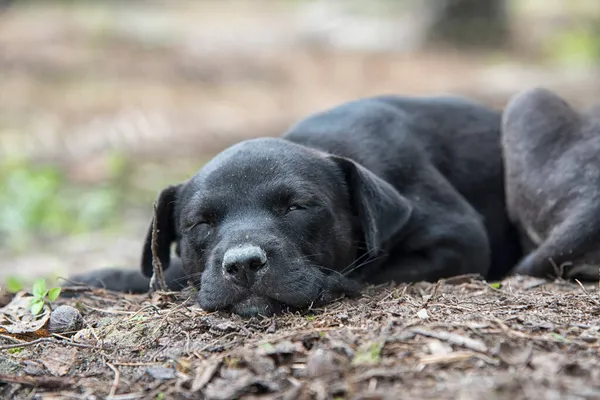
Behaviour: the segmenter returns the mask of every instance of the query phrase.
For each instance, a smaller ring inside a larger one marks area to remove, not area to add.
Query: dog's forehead
[[[303,186],[316,183],[324,189],[334,183],[337,179],[334,163],[328,159],[326,154],[285,140],[273,138],[263,138],[244,141],[223,151],[206,164],[189,182],[194,186],[206,189],[243,191],[257,187],[263,184],[274,184]]]

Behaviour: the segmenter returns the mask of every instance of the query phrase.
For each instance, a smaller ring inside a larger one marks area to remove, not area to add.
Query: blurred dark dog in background
[[[505,156],[505,163],[508,213],[520,230],[524,249],[528,254],[516,267],[515,272],[534,276],[576,278],[587,280],[599,280],[600,272],[600,110],[596,109],[583,114],[576,112],[562,99],[553,93],[543,89],[532,89],[513,97],[505,110],[503,124],[503,148]]]

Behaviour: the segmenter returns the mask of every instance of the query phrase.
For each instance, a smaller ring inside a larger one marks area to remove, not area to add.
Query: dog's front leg
[[[369,283],[378,284],[394,281],[395,283],[426,281],[433,282],[442,278],[471,273],[478,273],[485,277],[488,266],[483,263],[479,265],[475,262],[469,261],[469,255],[465,255],[453,248],[437,248],[420,254],[409,254],[406,256],[390,260],[384,268],[380,270],[374,275],[368,278]]]
[[[314,303],[316,306],[328,304],[343,296],[354,298],[360,295],[362,285],[356,281],[339,275],[326,275],[322,284],[322,289]]]

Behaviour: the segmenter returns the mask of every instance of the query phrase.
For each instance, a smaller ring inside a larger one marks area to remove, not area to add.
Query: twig
[[[222,359],[217,359],[204,363],[204,368],[196,370],[195,375],[191,387],[192,394],[201,390],[209,383],[216,373],[220,367],[222,363]]]
[[[95,307],[93,307],[85,303],[81,302],[82,305],[91,310],[94,311],[107,314],[126,315],[133,315],[137,313],[132,311],[111,310],[100,309]]]
[[[592,302],[594,304],[597,306],[600,306],[600,302],[592,297],[590,293],[586,290],[582,283],[577,279],[574,279],[575,281],[580,287],[585,294]]]
[[[483,361],[491,365],[498,365],[498,362],[492,358],[481,354],[467,351],[458,351],[447,354],[433,355],[422,356],[419,361],[423,364],[449,364],[462,361],[467,360],[474,357]]]
[[[54,389],[58,389],[62,388],[71,387],[75,385],[75,381],[73,379],[62,377],[54,377],[42,376],[38,377],[28,376],[20,376],[14,375],[0,374],[0,382],[3,382],[19,384],[37,387],[41,387]]]
[[[109,392],[108,397],[109,398],[113,398],[116,393],[119,384],[120,378],[120,373],[118,369],[110,363],[106,361],[105,360],[105,364],[114,372],[114,380]]]
[[[167,287],[163,272],[163,267],[161,262],[157,254],[158,252],[157,245],[158,238],[158,234],[157,221],[158,217],[157,208],[157,203],[155,200],[153,207],[153,213],[152,234],[151,245],[152,257],[153,273],[149,285],[150,291],[154,291],[156,282],[158,284],[158,288],[162,291],[167,291]]]
[[[411,331],[416,334],[423,336],[435,338],[444,341],[470,349],[478,352],[485,353],[488,351],[487,346],[483,342],[456,334],[445,332],[427,331],[417,328],[413,328]]]
[[[19,339],[8,335],[0,334],[0,338],[1,338],[5,339],[10,340],[17,343],[24,343],[25,341]]]
[[[424,302],[424,303],[422,306],[422,308],[427,308],[428,305],[431,300],[435,297],[440,286],[442,281],[440,280],[438,280],[434,285],[431,295],[429,295]]]
[[[129,366],[133,367],[138,366],[148,366],[161,365],[165,363],[161,362],[115,362],[113,361],[112,365],[117,366]]]
[[[0,346],[0,350],[12,349],[14,348],[25,347],[35,345],[41,343],[47,343],[62,344],[76,347],[85,348],[98,349],[102,349],[102,347],[95,346],[74,342],[62,340],[56,340],[55,338],[43,337],[45,338],[40,338],[32,341]]]

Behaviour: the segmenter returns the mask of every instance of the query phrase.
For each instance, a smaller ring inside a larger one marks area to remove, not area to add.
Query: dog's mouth
[[[201,307],[208,311],[228,311],[246,318],[257,316],[269,317],[276,314],[299,311],[308,308],[322,306],[343,297],[358,297],[362,285],[339,274],[327,274],[316,268],[311,268],[304,267],[286,275],[286,280],[271,281],[271,283],[259,282],[251,287],[245,287],[217,278],[210,279],[205,275],[203,275],[198,301]]]
[[[253,295],[231,306],[231,311],[236,314],[240,315],[241,317],[248,318],[255,316],[269,317],[276,314],[279,314],[289,309],[290,307],[271,299],[254,295]]]

